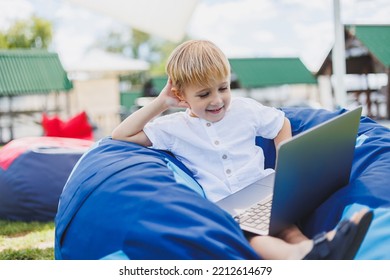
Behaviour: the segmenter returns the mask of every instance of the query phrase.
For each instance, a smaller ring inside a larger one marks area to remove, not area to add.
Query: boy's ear
[[[172,87],[171,90],[173,94],[174,94],[176,98],[177,97],[180,102],[179,103],[180,107],[186,108],[190,108],[189,104],[186,101],[183,94],[178,89],[174,87]]]
[[[176,97],[181,101],[184,101],[184,96],[182,94],[177,88],[173,87],[171,90]]]

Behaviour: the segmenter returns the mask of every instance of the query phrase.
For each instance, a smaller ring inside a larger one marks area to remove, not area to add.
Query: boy
[[[202,40],[191,40],[182,44],[175,49],[168,60],[166,69],[169,78],[165,87],[153,102],[135,112],[123,121],[112,133],[112,139],[124,140],[159,149],[169,150],[191,170],[194,176],[204,189],[208,199],[215,202],[262,178],[274,170],[264,168],[264,155],[262,149],[254,144],[256,136],[273,139],[276,147],[283,141],[291,137],[291,124],[282,111],[262,105],[254,100],[246,98],[232,98],[230,90],[230,66],[228,60],[221,50],[211,42]],[[304,257],[318,258],[318,248],[323,246],[314,246],[316,241],[307,239],[294,225],[283,234],[283,239],[267,236],[258,236],[250,238],[250,242],[263,258],[287,258],[300,259]],[[334,231],[321,237],[321,243],[332,249],[326,256],[331,258],[342,257],[350,253],[350,249],[360,245],[365,233],[356,238],[356,234],[344,236],[344,232]],[[347,223],[348,228],[354,228],[353,232],[362,227],[367,228],[370,220],[366,210],[357,214]],[[179,112],[155,118],[172,107],[188,108],[185,112]],[[347,244],[343,250],[338,251],[341,242]]]
[[[273,139],[276,146],[282,141],[291,137],[291,130],[289,121],[284,116],[282,111],[263,106],[252,99],[244,98],[231,98],[230,87],[230,66],[228,61],[220,50],[203,41],[190,41],[178,48],[172,55],[167,65],[167,71],[170,78],[167,84],[158,97],[149,105],[136,112],[123,122],[113,133],[113,138],[135,142],[142,145],[172,151],[192,172],[200,184],[204,187],[207,198],[212,201],[216,201],[262,178],[274,170],[264,170],[264,157],[262,149],[254,144],[254,140],[257,135]],[[150,122],[154,118],[172,106],[187,108],[187,111],[165,116]]]

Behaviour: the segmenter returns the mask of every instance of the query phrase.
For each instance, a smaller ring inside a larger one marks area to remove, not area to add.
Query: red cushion
[[[61,120],[58,116],[49,117],[45,114],[43,114],[42,119],[42,124],[45,136],[63,137],[70,138],[76,138],[80,139],[93,140],[93,129],[88,120],[87,114],[83,111],[70,119],[66,121]]]

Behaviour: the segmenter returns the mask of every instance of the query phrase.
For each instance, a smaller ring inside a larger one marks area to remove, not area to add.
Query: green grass
[[[54,260],[54,222],[49,222],[45,223],[39,222],[19,222],[0,220],[0,260]]]

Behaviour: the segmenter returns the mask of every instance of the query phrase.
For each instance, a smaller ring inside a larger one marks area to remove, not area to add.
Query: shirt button
[[[231,170],[229,169],[227,169],[226,172],[227,174],[231,174]]]
[[[206,126],[209,127],[211,126],[211,123],[206,123]]]
[[[219,145],[221,143],[217,140],[215,141],[214,142],[215,145]]]
[[[222,158],[223,159],[227,159],[227,155],[223,155]]]

